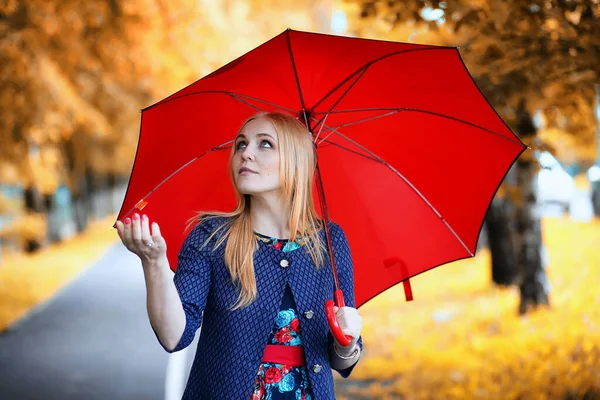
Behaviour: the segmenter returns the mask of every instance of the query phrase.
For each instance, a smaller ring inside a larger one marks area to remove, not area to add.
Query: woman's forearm
[[[147,293],[147,311],[151,325],[164,347],[170,350],[174,349],[179,342],[183,334],[186,323],[186,316],[178,293],[173,280],[173,273],[166,258],[151,263],[143,264],[143,269],[145,278]]]
[[[329,358],[331,367],[337,370],[342,370],[347,368],[353,365],[357,362],[360,357],[361,351],[357,344],[358,351],[352,358],[348,359],[341,358],[335,351],[334,346],[336,346],[335,342],[330,344],[329,349]],[[346,356],[345,352],[338,347],[337,352],[342,355]],[[352,353],[348,354],[348,356]]]

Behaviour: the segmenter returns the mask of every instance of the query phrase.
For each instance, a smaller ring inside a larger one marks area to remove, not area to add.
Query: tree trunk
[[[598,155],[595,164],[596,167],[600,167],[600,84],[595,84],[596,96],[595,115],[596,117],[597,125],[595,138],[598,151],[597,153]],[[595,217],[600,217],[600,180],[595,176],[592,178],[594,179],[591,183],[591,198]]]
[[[91,169],[88,167],[83,175],[78,178],[76,188],[73,194],[73,200],[75,215],[76,228],[78,233],[83,233],[87,228],[92,206],[91,207],[92,185],[92,176]]]
[[[535,309],[538,305],[549,305],[547,278],[542,260],[542,238],[540,217],[536,212],[537,200],[535,180],[537,169],[537,163],[532,150],[527,150],[520,156],[515,165],[517,184],[519,191],[519,197],[516,202],[515,237],[517,266],[520,273],[519,285],[520,297],[519,313],[524,314],[530,309]],[[517,111],[517,128],[520,136],[524,143],[532,143],[537,132],[530,114],[526,109],[525,100],[522,98]]]
[[[600,182],[593,182],[591,186],[591,198],[594,214],[596,217],[600,217]]]
[[[48,227],[47,238],[50,243],[56,243],[61,241],[62,239],[60,232],[61,232],[61,228],[59,215],[57,211],[56,206],[53,195],[44,195],[45,209],[47,213],[48,223]]]
[[[62,142],[62,150],[68,172],[68,185],[71,192],[71,197],[76,233],[82,233],[87,229],[90,210],[91,210],[91,193],[90,177],[91,173],[86,154],[90,144],[87,136],[81,130],[76,130],[73,134],[70,139]]]
[[[113,212],[113,190],[115,183],[114,175],[108,174],[104,174],[96,172],[92,176],[92,195],[93,215],[95,219],[102,219]]]
[[[514,214],[514,207],[508,199],[501,198],[497,196],[493,200],[486,217],[486,225],[488,241],[492,263],[492,279],[494,283],[503,286],[508,286],[516,283],[517,271],[516,253],[513,245],[511,232],[510,228],[511,214]]]
[[[118,212],[118,206],[115,202],[115,197],[117,189],[117,178],[115,174],[109,172],[107,176],[107,186],[109,194],[108,198],[109,203],[108,214],[114,214]]]
[[[24,197],[24,204],[26,212],[37,213],[41,213],[43,210],[43,202],[42,197],[36,187],[31,186],[25,188],[23,193]],[[41,248],[41,243],[39,240],[32,238],[26,238],[24,242],[24,251],[27,253],[33,253]]]

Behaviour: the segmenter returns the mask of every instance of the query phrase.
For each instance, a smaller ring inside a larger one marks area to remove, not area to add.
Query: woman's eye
[[[238,150],[240,149],[242,145],[246,145],[246,143],[245,141],[241,141],[236,144],[236,150]],[[269,147],[273,147],[274,146],[270,142],[266,140],[262,140],[261,143],[261,145],[268,144]]]

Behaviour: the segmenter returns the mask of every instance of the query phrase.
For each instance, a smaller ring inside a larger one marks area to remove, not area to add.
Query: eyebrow
[[[265,136],[269,137],[274,140],[275,140],[272,136],[266,133],[262,133],[262,132],[255,135],[258,137]],[[242,134],[239,134],[235,139],[234,141],[238,141],[236,140],[241,137],[245,139],[246,139],[246,136]]]

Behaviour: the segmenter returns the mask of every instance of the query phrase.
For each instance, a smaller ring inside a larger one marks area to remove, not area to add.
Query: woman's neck
[[[274,194],[251,197],[251,203],[250,211],[253,229],[254,231],[271,237],[282,238],[288,238],[290,234],[289,221],[289,216],[282,198]]]

